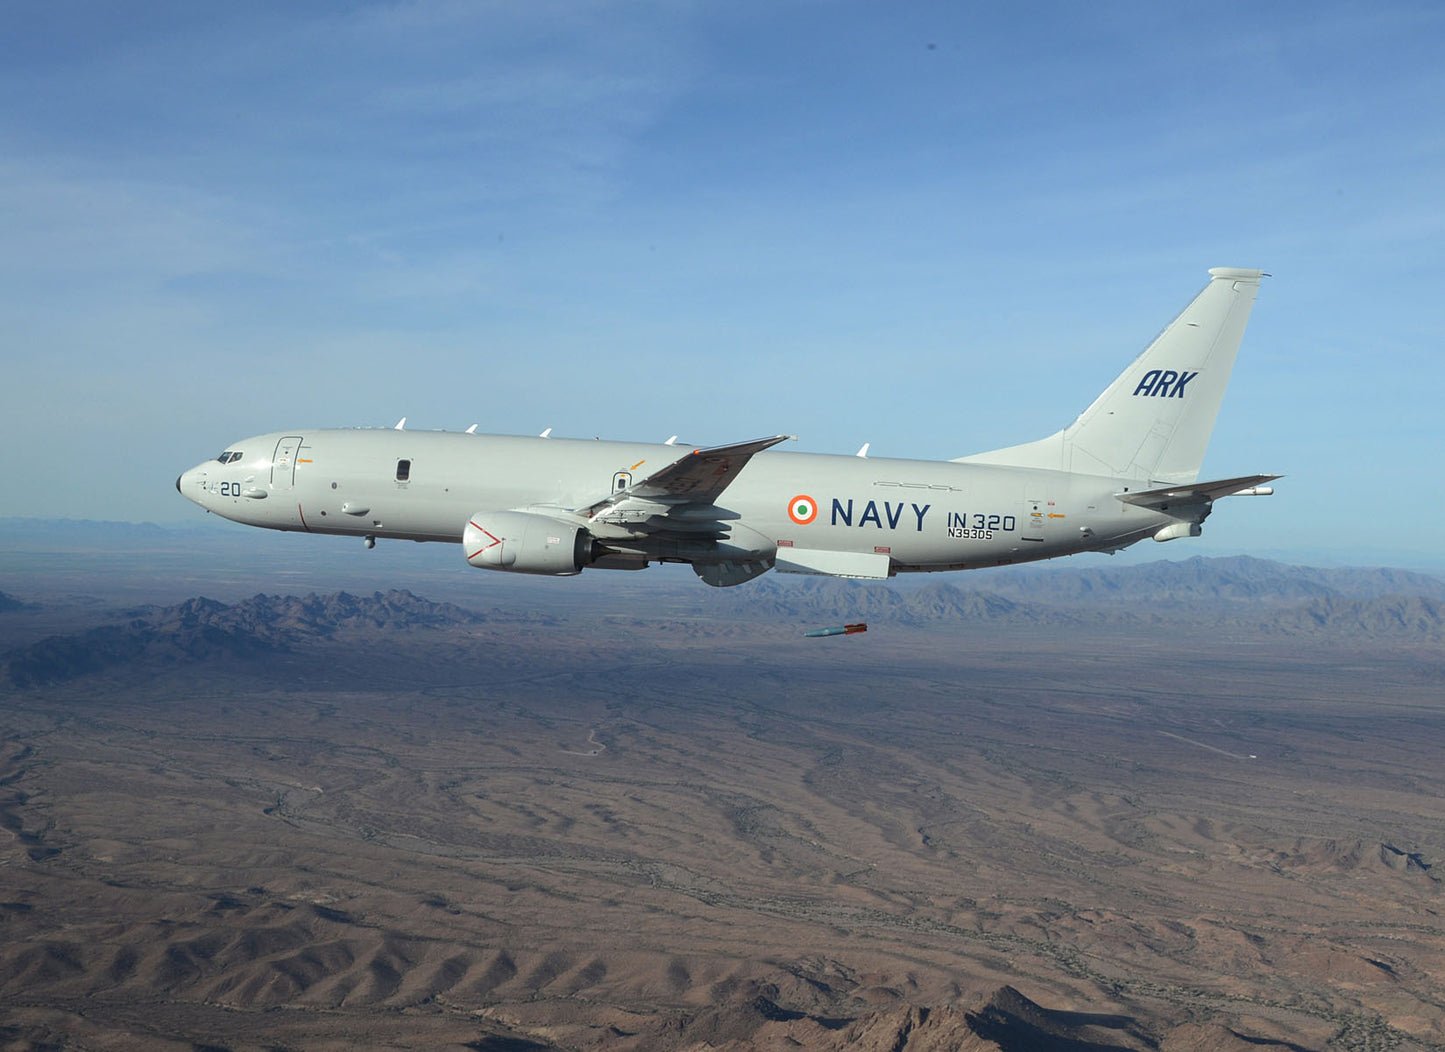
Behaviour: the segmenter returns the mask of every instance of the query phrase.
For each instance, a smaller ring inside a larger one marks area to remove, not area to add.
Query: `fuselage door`
[[[278,441],[272,460],[271,475],[271,485],[273,489],[290,489],[294,483],[296,462],[302,442],[302,436],[285,436]]]

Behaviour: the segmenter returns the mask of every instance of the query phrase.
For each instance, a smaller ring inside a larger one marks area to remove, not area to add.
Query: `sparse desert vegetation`
[[[1444,778],[1445,664],[1431,635],[1240,631],[1235,621],[1134,610],[1129,624],[1078,601],[1067,624],[991,612],[885,617],[865,637],[802,640],[797,628],[829,604],[884,602],[861,594],[759,593],[759,615],[744,621],[707,592],[694,609],[664,584],[655,603],[476,604],[479,614],[399,593],[134,609],[105,623],[114,662],[7,688],[0,716],[0,1035],[14,1048],[688,1048],[1421,1049],[1445,1047]],[[44,644],[60,662],[99,620],[93,612]],[[43,603],[3,614],[11,620],[60,615]],[[43,641],[18,630],[28,660]]]

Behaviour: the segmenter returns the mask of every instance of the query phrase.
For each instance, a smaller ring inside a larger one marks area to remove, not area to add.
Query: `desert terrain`
[[[945,588],[773,580],[715,593],[688,578],[615,574],[606,585],[512,580],[427,565],[370,568],[376,592],[276,588],[279,578],[233,566],[194,568],[185,551],[96,556],[108,574],[19,542],[0,560],[0,1048],[175,1049],[1445,1049],[1445,635],[1437,579],[1198,559],[1177,568],[953,576]],[[806,627],[864,619],[864,635],[805,639]],[[340,578],[325,566],[285,567],[279,584]]]

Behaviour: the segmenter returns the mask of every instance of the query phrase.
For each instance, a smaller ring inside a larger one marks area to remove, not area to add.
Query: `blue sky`
[[[719,443],[787,431],[807,450],[941,459],[1038,438],[1070,422],[1222,264],[1269,270],[1205,467],[1206,475],[1286,472],[1273,499],[1223,502],[1200,540],[1149,549],[1172,557],[1240,551],[1325,562],[1441,563],[1432,524],[1445,520],[1442,336],[1445,314],[1445,9],[1436,4],[678,2],[246,4],[64,2],[10,6],[0,53],[0,439],[20,453],[0,514],[193,523],[200,512],[173,492],[176,474],[243,436],[280,428],[392,424],[491,431]]]

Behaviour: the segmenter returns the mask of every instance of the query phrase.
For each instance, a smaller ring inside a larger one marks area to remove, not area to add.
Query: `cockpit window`
[[[230,452],[229,462],[233,463],[241,460],[244,454],[239,451]]]
[[[243,453],[239,451],[230,451],[228,450],[219,455],[216,459],[220,464],[227,464],[237,462],[243,457]]]

